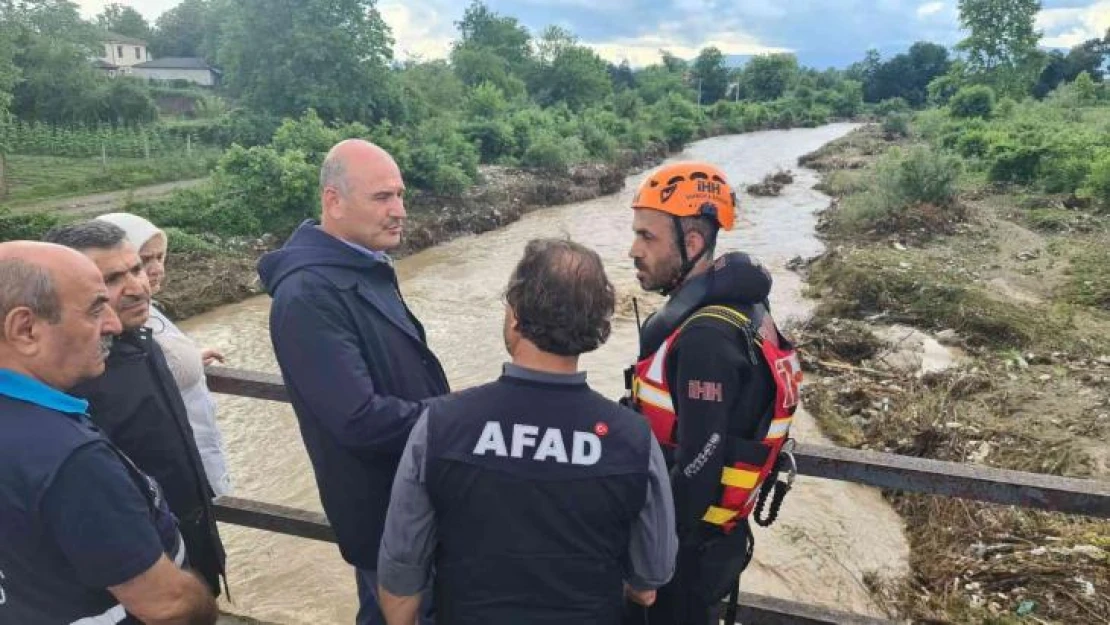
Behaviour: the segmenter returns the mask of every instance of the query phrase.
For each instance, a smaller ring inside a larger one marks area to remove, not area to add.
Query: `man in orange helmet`
[[[672,583],[660,589],[654,607],[627,606],[625,622],[682,625],[717,624],[718,603],[732,592],[727,622],[733,622],[738,578],[750,560],[753,541],[747,520],[765,493],[778,489],[770,510],[772,519],[789,485],[777,481],[777,464],[797,402],[799,367],[791,344],[778,332],[766,302],[772,281],[767,271],[747,255],[735,252],[713,259],[719,229],[731,230],[736,220],[737,199],[723,172],[710,164],[690,162],[666,165],[645,178],[632,204],[634,241],[630,250],[642,288],[670,295],[666,304],[646,320],[641,330],[638,362],[627,371],[628,400],[650,423],[670,467],[680,548]]]

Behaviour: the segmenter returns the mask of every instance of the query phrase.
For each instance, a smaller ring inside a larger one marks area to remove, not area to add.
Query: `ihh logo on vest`
[[[499,457],[525,458],[525,449],[531,450],[529,454],[531,460],[543,462],[551,459],[558,463],[586,466],[596,464],[602,456],[601,438],[596,434],[591,432],[572,431],[571,436],[571,452],[568,458],[565,435],[563,431],[557,428],[546,428],[537,444],[537,437],[541,428],[533,425],[513,424],[510,445],[506,446],[505,437],[500,423],[496,421],[489,421],[485,425],[472,453],[479,456],[483,456],[490,452]]]

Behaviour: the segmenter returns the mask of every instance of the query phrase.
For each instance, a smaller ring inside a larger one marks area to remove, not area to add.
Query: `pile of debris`
[[[794,176],[792,172],[788,170],[779,170],[775,172],[767,175],[760,183],[749,185],[746,189],[750,195],[767,197],[780,195],[783,187],[794,182]]]

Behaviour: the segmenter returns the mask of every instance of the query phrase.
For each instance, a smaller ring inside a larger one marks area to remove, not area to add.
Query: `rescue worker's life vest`
[[[677,447],[676,433],[677,421],[672,393],[668,383],[667,359],[669,350],[685,326],[695,319],[708,317],[723,321],[737,328],[749,343],[758,347],[771,370],[776,388],[773,410],[757,430],[755,441],[728,436],[724,466],[721,478],[723,493],[717,505],[710,506],[702,520],[730,533],[738,523],[748,518],[756,506],[762,486],[775,469],[780,451],[787,440],[794,413],[799,402],[799,390],[802,374],[795,348],[780,332],[769,314],[757,315],[758,331],[747,315],[729,307],[712,304],[697,310],[665,339],[656,351],[637,362],[631,376],[631,398],[633,407],[647,418],[658,441],[666,448]]]

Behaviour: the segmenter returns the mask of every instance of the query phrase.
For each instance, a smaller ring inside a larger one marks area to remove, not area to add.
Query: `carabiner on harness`
[[[762,527],[770,527],[776,520],[785,497],[792,487],[797,473],[797,467],[793,452],[795,445],[794,439],[790,438],[784,442],[771,475],[766,479],[761,487],[758,502],[753,516],[756,523]],[[784,458],[789,461],[790,466],[785,483],[779,480]],[[764,506],[769,495],[771,496],[771,503],[768,515],[763,517]]]

